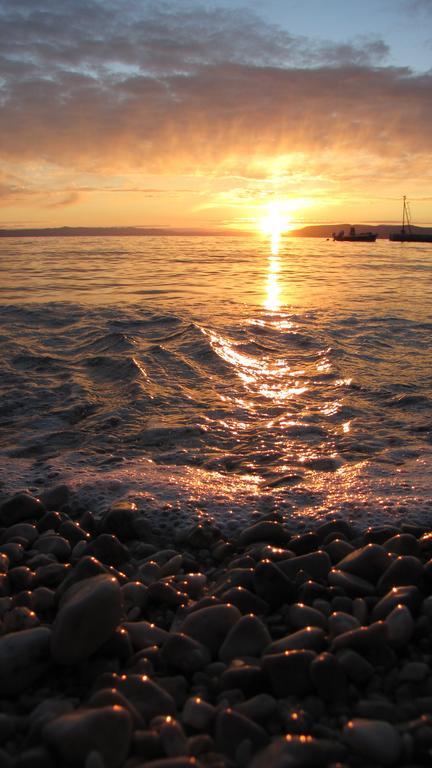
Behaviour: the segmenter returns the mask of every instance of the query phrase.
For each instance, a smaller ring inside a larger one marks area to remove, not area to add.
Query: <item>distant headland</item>
[[[251,236],[251,231],[223,228],[191,228],[157,227],[69,227],[65,226],[53,228],[0,228],[0,238],[15,237],[22,238],[45,237],[89,237],[160,236],[232,237]],[[328,224],[312,225],[288,231],[286,235],[292,237],[302,237],[331,238],[333,233],[343,230],[347,232],[354,225],[347,223],[343,224]],[[373,226],[368,224],[355,224],[356,230],[376,233],[378,238],[387,239],[391,233],[400,231],[400,225],[388,224],[382,224]],[[425,234],[432,234],[432,227],[411,226],[412,233]]]

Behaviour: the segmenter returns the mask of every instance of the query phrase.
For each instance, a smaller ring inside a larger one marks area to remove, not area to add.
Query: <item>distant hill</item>
[[[388,239],[390,233],[400,232],[401,226],[399,225],[382,224],[380,225],[358,224],[354,225],[345,223],[346,224],[330,224],[309,226],[290,231],[290,236],[303,237],[308,237],[331,238],[334,232],[339,232],[342,230],[348,234],[351,227],[355,226],[357,232],[372,232],[377,234],[378,238]],[[432,227],[427,227],[411,226],[411,232],[421,234],[432,234]]]
[[[0,229],[0,237],[87,237],[91,236],[95,237],[124,236],[223,236],[240,236],[245,234],[244,232],[232,229],[167,228],[160,227],[62,227],[58,228],[30,228],[8,229]]]

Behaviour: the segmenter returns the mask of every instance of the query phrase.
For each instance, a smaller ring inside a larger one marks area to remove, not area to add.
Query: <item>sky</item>
[[[289,227],[325,222],[356,223],[399,222],[402,196],[409,196],[414,223],[432,225],[432,0],[265,0],[158,0],[0,0],[0,227],[95,226],[158,226],[249,229],[258,226],[268,207],[278,205]]]

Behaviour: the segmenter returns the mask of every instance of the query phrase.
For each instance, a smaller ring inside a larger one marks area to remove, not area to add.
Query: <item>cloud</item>
[[[9,162],[41,162],[95,172],[144,171],[148,173],[237,173],[248,173],[248,166],[259,172],[259,159],[296,153],[367,151],[389,157],[428,155],[431,151],[432,77],[382,65],[389,51],[384,41],[369,38],[335,45],[297,37],[245,10],[224,9],[182,2],[156,3],[139,0],[73,0],[0,0],[0,159]]]

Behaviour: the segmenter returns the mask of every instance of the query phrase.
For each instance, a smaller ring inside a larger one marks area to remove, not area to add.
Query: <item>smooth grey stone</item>
[[[267,520],[263,520],[244,529],[239,535],[238,542],[240,546],[245,546],[254,542],[263,541],[267,543],[283,544],[289,540],[290,536],[286,528],[281,523]]]
[[[417,557],[409,556],[398,556],[381,577],[377,585],[378,591],[382,594],[386,594],[392,587],[401,586],[416,585],[421,579],[423,572],[423,566],[421,562]]]
[[[320,540],[316,533],[311,531],[294,536],[289,540],[289,549],[297,555],[307,554],[319,549]]]
[[[110,566],[119,567],[130,559],[130,554],[128,549],[125,545],[121,543],[117,537],[111,534],[104,533],[99,535],[87,544],[86,554],[95,557],[103,563]]]
[[[106,768],[121,768],[128,755],[132,731],[132,722],[129,712],[121,707],[114,706],[91,709],[82,709],[59,717],[47,724],[43,730],[43,739],[53,750],[60,761],[67,765],[79,767],[83,766],[88,754],[95,749],[103,758]]]
[[[266,732],[263,728],[240,713],[231,709],[227,709],[219,712],[216,718],[215,727],[215,737],[217,749],[233,759],[237,758],[237,751],[243,742],[248,742],[252,754],[263,747],[268,743],[269,738]]]
[[[328,629],[330,638],[332,639],[339,635],[352,630],[360,628],[360,623],[355,617],[350,614],[340,611],[335,611],[329,616],[328,623]]]
[[[88,699],[87,704],[88,708],[97,708],[111,706],[120,706],[125,708],[131,716],[135,729],[144,727],[145,724],[143,719],[137,710],[129,700],[118,690],[114,688],[103,688],[98,690]]]
[[[372,664],[355,651],[350,649],[344,649],[337,653],[335,657],[336,657],[343,668],[348,678],[358,685],[366,685],[376,672]]]
[[[137,519],[137,507],[135,503],[123,500],[113,504],[109,510],[104,514],[98,524],[98,529],[100,533],[113,534],[123,543],[133,540],[138,536],[135,528],[135,524]]]
[[[166,718],[160,729],[160,737],[161,743],[167,757],[178,757],[188,755],[188,742],[185,734],[179,722],[172,718]]]
[[[89,657],[105,643],[120,623],[122,612],[122,603],[120,586],[114,577],[105,574],[80,581],[66,592],[62,599],[58,613],[53,626],[51,645],[53,657],[58,664],[72,664],[77,663]]]
[[[401,586],[391,589],[374,607],[371,616],[372,621],[385,619],[398,604],[406,605],[412,612],[420,602],[420,594],[416,586]]]
[[[188,699],[185,703],[182,713],[182,719],[185,724],[191,726],[197,730],[208,730],[215,716],[216,708],[211,704],[198,697],[194,697]]]
[[[281,638],[271,643],[266,650],[266,654],[279,653],[291,650],[313,650],[319,652],[324,648],[325,642],[325,633],[322,629],[313,627],[308,627]]]
[[[176,707],[173,697],[156,682],[144,675],[130,674],[122,675],[117,681],[116,686],[121,692],[135,707],[145,721],[149,721],[154,717],[160,715],[173,716],[176,711]]]
[[[126,612],[128,612],[131,608],[138,607],[140,611],[144,608],[148,601],[148,590],[140,581],[129,581],[121,587],[123,600]]]
[[[245,697],[250,697],[256,695],[264,689],[267,683],[267,678],[258,662],[254,663],[246,663],[240,664],[235,660],[222,674],[219,681],[219,686],[225,697],[227,692],[235,692],[236,698],[239,691],[243,693]]]
[[[0,525],[7,527],[19,522],[30,519],[40,519],[46,510],[42,502],[37,498],[25,493],[20,493],[11,497],[0,505]]]
[[[133,645],[136,650],[140,650],[147,647],[155,645],[161,646],[169,637],[169,633],[165,629],[161,628],[156,625],[146,621],[142,620],[134,622],[124,622],[123,626],[128,632]]]
[[[421,547],[415,536],[407,533],[400,533],[387,540],[384,545],[385,549],[390,552],[401,555],[405,555],[419,557],[421,553]]]
[[[288,619],[293,628],[300,629],[307,627],[317,627],[325,630],[327,626],[327,620],[322,612],[313,607],[307,606],[301,603],[295,603],[290,606],[288,610]]]
[[[294,584],[281,570],[276,563],[266,560],[261,560],[257,565],[254,571],[253,578],[255,592],[269,604],[271,608],[279,608],[282,604],[292,602],[296,593],[296,588]]]
[[[343,571],[342,569],[332,569],[328,575],[328,581],[329,585],[339,587],[344,590],[345,593],[352,597],[359,596],[369,596],[374,594],[375,589],[372,583],[352,573]]]
[[[337,657],[329,653],[322,653],[313,660],[310,669],[310,674],[314,685],[320,698],[333,703],[344,701],[347,695],[347,680],[345,672]]]
[[[299,571],[303,570],[310,575],[312,579],[325,579],[331,568],[331,562],[327,552],[320,550],[314,552],[278,562],[278,566],[288,578],[295,578]]]
[[[30,546],[38,538],[39,534],[38,528],[34,525],[29,523],[21,522],[22,523],[17,523],[7,528],[1,539],[2,543],[5,543],[17,536],[25,539]]]
[[[213,653],[218,652],[228,633],[241,617],[240,611],[234,606],[227,604],[221,604],[199,609],[188,615],[182,626],[182,632],[192,637],[204,645]]]
[[[36,627],[7,635],[0,638],[0,689],[4,695],[12,695],[20,693],[34,683],[46,672],[49,662],[49,651],[51,635],[51,630],[47,627]]]
[[[240,703],[236,706],[236,710],[250,719],[254,721],[263,722],[267,722],[274,716],[278,709],[278,705],[276,699],[271,695],[264,693],[260,693],[245,701]]]
[[[219,651],[219,657],[223,662],[228,662],[236,658],[240,658],[245,656],[256,657],[260,657],[265,648],[271,644],[271,637],[265,624],[257,617],[253,615],[245,615],[230,629]]]
[[[426,679],[431,673],[429,666],[423,662],[406,662],[399,671],[399,678],[400,682],[406,682],[419,683]]]
[[[161,657],[167,667],[175,669],[187,674],[193,673],[206,667],[211,662],[211,654],[209,649],[203,644],[188,635],[181,633],[170,633],[163,644],[161,651]]]
[[[64,520],[61,524],[58,530],[58,534],[69,542],[70,546],[73,547],[80,542],[85,542],[90,540],[90,534],[86,531],[77,523],[71,520]]]
[[[312,681],[310,675],[310,667],[312,662],[316,657],[316,653],[311,650],[295,650],[277,654],[265,655],[262,660],[262,667],[267,674],[270,680],[274,694],[278,697],[285,697],[291,695],[306,695],[313,690]]]
[[[383,720],[387,722],[395,722],[397,718],[396,708],[391,701],[383,699],[360,699],[355,708],[355,713],[357,717],[375,720]]]
[[[38,626],[41,623],[35,613],[25,606],[16,606],[4,616],[3,625],[3,631],[6,633],[12,633],[30,629]]]
[[[273,740],[269,747],[260,752],[251,763],[251,768],[324,768],[331,765],[344,765],[343,760],[346,754],[346,749],[335,740],[317,739],[309,735],[297,735],[289,734],[281,738],[277,738]]]
[[[403,605],[397,605],[386,618],[385,622],[387,626],[388,638],[389,644],[396,649],[404,649],[410,641],[415,628],[415,624],[409,608]]]
[[[247,589],[240,586],[229,588],[226,592],[221,595],[223,601],[236,606],[240,611],[243,614],[251,613],[261,615],[266,614],[269,609],[268,603],[258,596]]]
[[[35,550],[45,554],[53,554],[59,561],[64,562],[69,560],[71,553],[71,547],[69,542],[64,538],[56,534],[45,534],[39,537],[37,541],[32,545]]]
[[[343,737],[346,743],[353,751],[361,756],[365,759],[383,766],[391,766],[397,764],[402,752],[402,741],[398,732],[394,726],[384,721],[355,718],[347,723],[343,729]]]
[[[389,553],[380,545],[371,543],[359,549],[353,551],[338,563],[338,569],[345,571],[373,583],[377,581],[392,561],[392,555]]]
[[[344,558],[354,551],[354,547],[350,543],[344,540],[336,539],[323,545],[322,549],[327,552],[333,564],[337,564]]]
[[[315,530],[315,532],[323,542],[330,534],[338,533],[344,536],[349,540],[353,538],[357,535],[357,529],[350,523],[343,519],[335,519],[320,524]]]
[[[372,652],[387,645],[388,641],[388,628],[384,621],[378,621],[366,627],[362,627],[349,631],[337,636],[332,643],[331,650],[335,652],[344,648],[351,648],[363,652]]]
[[[60,484],[44,491],[41,495],[41,500],[47,510],[52,511],[59,510],[64,505],[68,503],[70,498],[70,491],[67,485],[64,484]]]

